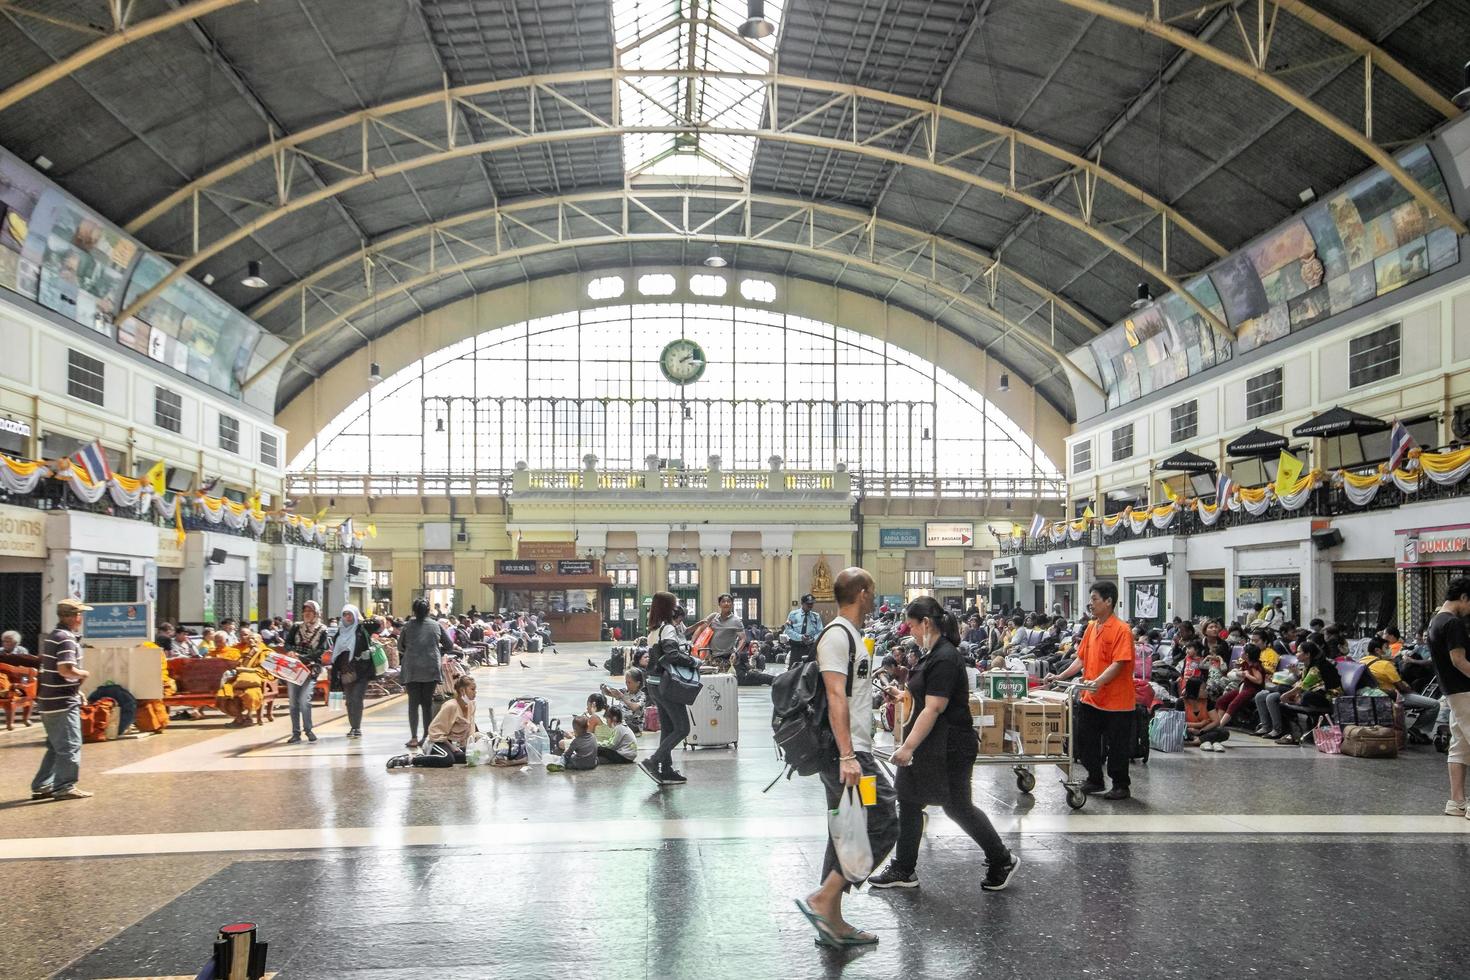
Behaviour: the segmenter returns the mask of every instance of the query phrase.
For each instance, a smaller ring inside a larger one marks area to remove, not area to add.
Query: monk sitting
[[[257,715],[263,704],[270,675],[259,667],[262,658],[270,651],[255,634],[244,631],[240,640],[230,651],[238,660],[239,665],[222,676],[220,689],[216,693],[216,708],[234,719],[234,726],[245,727],[255,724]]]

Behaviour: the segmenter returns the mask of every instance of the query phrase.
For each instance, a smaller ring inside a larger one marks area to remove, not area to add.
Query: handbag
[[[1397,736],[1392,728],[1387,726],[1367,726],[1352,725],[1343,727],[1340,745],[1341,754],[1358,758],[1396,758],[1398,754]]]
[[[1324,715],[1313,732],[1313,741],[1318,752],[1331,755],[1342,754],[1344,730],[1340,725],[1332,724]]]
[[[1155,713],[1149,725],[1149,741],[1151,750],[1167,753],[1182,751],[1187,729],[1185,712],[1164,710]]]
[[[697,667],[682,663],[671,663],[666,666],[660,684],[660,697],[669,703],[687,707],[693,705],[697,699],[702,685]]]
[[[829,834],[843,874],[849,882],[860,883],[870,875],[875,863],[868,831],[868,816],[856,787],[845,786],[837,807],[828,814]]]

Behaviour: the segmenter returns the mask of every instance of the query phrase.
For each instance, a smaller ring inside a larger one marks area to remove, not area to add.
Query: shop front
[[[53,511],[46,518],[47,574],[43,589],[42,611],[53,609],[57,601],[68,596],[79,596],[88,602],[125,602],[156,601],[158,576],[158,532],[153,524],[80,511]]]
[[[1225,578],[1212,574],[1199,575],[1191,573],[1190,580],[1190,611],[1193,618],[1207,617],[1220,622],[1225,622],[1226,602]]]
[[[600,563],[594,559],[564,558],[560,559],[517,559],[496,561],[494,575],[483,577],[481,583],[493,587],[497,607],[511,614],[523,612],[532,614],[550,625],[554,640],[570,642],[599,640],[613,582],[610,576],[600,571]],[[626,615],[620,604],[619,613]],[[625,626],[624,635],[630,635]]]
[[[964,607],[964,594],[965,580],[963,575],[935,575],[932,579],[933,594],[937,601],[947,610],[953,613],[958,617],[962,615]]]
[[[21,634],[21,643],[33,652],[39,650],[39,636],[50,624],[44,623],[43,608],[43,586],[47,557],[45,512],[28,508],[0,505],[0,624]]]
[[[1048,564],[1045,572],[1048,591],[1048,611],[1059,610],[1064,618],[1071,620],[1077,616],[1079,610],[1077,592],[1079,577],[1079,564],[1075,562]]]
[[[1424,628],[1445,599],[1449,583],[1457,577],[1470,577],[1470,523],[1398,531],[1398,558],[1396,562],[1399,584],[1399,624],[1407,638]]]
[[[1276,574],[1272,575],[1242,575],[1237,578],[1235,619],[1246,624],[1255,614],[1255,607],[1258,603],[1263,610],[1280,597],[1283,601],[1283,609],[1288,622],[1299,622],[1300,598],[1300,576],[1295,574]]]

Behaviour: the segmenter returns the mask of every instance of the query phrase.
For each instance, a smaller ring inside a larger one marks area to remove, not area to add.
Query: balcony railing
[[[1407,494],[1392,483],[1382,486],[1369,504],[1361,506],[1351,502],[1341,486],[1325,485],[1317,488],[1306,505],[1295,511],[1287,511],[1274,505],[1258,517],[1243,509],[1225,513],[1212,525],[1205,525],[1197,510],[1181,510],[1167,528],[1159,529],[1148,521],[1141,531],[1135,532],[1127,520],[1123,520],[1111,535],[1105,535],[1099,525],[1089,526],[1075,542],[1069,537],[1058,544],[1046,539],[1001,537],[1000,552],[1003,556],[1040,554],[1065,548],[1106,546],[1129,540],[1210,533],[1232,528],[1308,517],[1325,518],[1396,509],[1406,504],[1470,496],[1470,480],[1444,486],[1427,479],[1421,479],[1418,490]]]

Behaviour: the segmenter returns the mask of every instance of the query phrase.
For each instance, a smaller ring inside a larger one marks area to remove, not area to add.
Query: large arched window
[[[507,472],[522,460],[535,469],[575,469],[592,453],[604,469],[641,468],[649,455],[697,469],[717,454],[726,470],[764,469],[770,456],[781,456],[788,469],[830,469],[839,463],[868,476],[978,476],[1056,479],[1059,472],[1017,425],[948,372],[895,345],[831,324],[768,309],[692,303],[635,303],[562,313],[488,331],[428,355],[369,390],[306,444],[290,465],[293,472],[393,474]],[[660,354],[673,340],[694,340],[706,363],[698,380],[680,386],[664,375]]]

